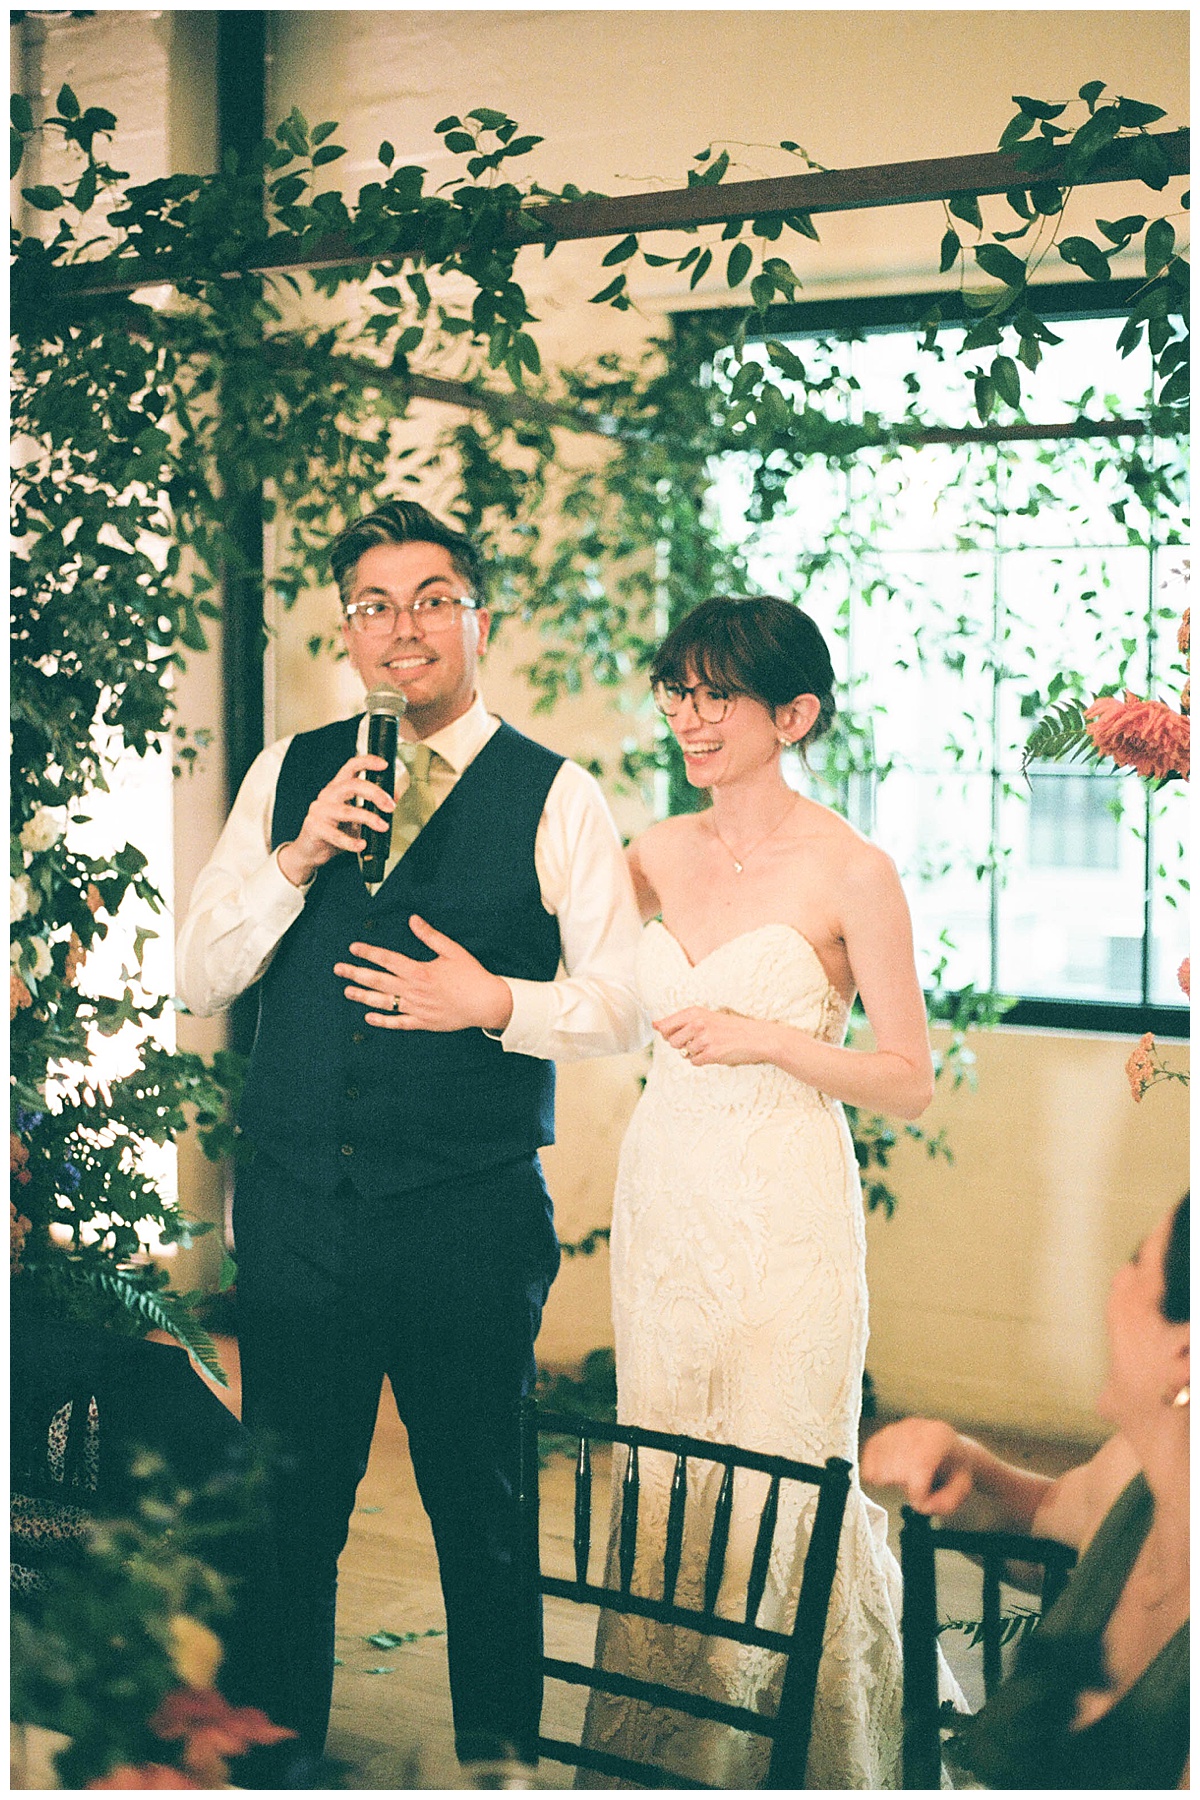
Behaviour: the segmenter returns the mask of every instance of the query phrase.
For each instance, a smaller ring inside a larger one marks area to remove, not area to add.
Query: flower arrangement
[[[228,1760],[255,1746],[274,1745],[295,1734],[273,1724],[259,1708],[233,1705],[215,1686],[224,1652],[214,1624],[231,1609],[230,1583],[200,1555],[217,1537],[241,1529],[256,1499],[259,1477],[252,1471],[233,1480],[222,1476],[191,1490],[174,1489],[159,1458],[143,1455],[134,1469],[138,1500],[125,1519],[93,1523],[79,1564],[54,1571],[34,1609],[14,1614],[11,1666],[12,1717],[67,1736],[53,1763],[63,1788],[211,1788],[229,1784]]]
[[[1190,608],[1184,610],[1177,634],[1177,647],[1184,660],[1185,678],[1177,708],[1162,700],[1144,700],[1127,690],[1121,700],[1113,695],[1100,695],[1085,709],[1073,701],[1062,702],[1043,717],[1027,742],[1023,760],[1023,772],[1035,760],[1077,759],[1096,762],[1106,757],[1118,767],[1133,769],[1140,778],[1162,784],[1176,778],[1186,781],[1190,779]],[[1163,1082],[1178,1081],[1189,1086],[1188,1073],[1172,1069],[1163,1059],[1152,1033],[1145,1033],[1126,1061],[1125,1070],[1133,1099],[1139,1103],[1148,1089]],[[1190,999],[1190,958],[1184,958],[1176,975],[1183,994]]]

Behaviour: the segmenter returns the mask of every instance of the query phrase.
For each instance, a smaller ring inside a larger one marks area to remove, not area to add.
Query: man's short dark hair
[[[388,502],[344,529],[329,547],[331,569],[343,604],[348,600],[357,563],[366,551],[381,544],[429,543],[443,547],[449,552],[456,571],[481,603],[485,601],[483,559],[467,535],[440,522],[424,507],[415,501],[395,500]]]

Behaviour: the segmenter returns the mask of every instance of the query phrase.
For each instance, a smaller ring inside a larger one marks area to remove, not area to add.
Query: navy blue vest
[[[408,929],[413,912],[472,952],[494,974],[541,981],[553,980],[561,956],[557,921],[542,905],[534,858],[535,837],[543,806],[562,759],[502,723],[372,898],[353,855],[339,855],[322,868],[261,981],[259,1023],[239,1116],[242,1130],[262,1151],[304,1183],[329,1192],[346,1179],[370,1199],[429,1185],[526,1155],[553,1141],[554,1065],[549,1061],[506,1051],[479,1029],[447,1033],[393,1031],[364,1025],[364,1006],[347,999],[333,963],[349,960],[349,943],[360,940],[427,961],[434,955]],[[353,719],[295,737],[285,757],[277,786],[272,828],[273,848],[296,837],[311,801],[355,751],[359,720]]]

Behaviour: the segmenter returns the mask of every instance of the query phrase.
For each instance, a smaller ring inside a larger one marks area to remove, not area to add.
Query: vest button
[[[354,1146],[350,1144],[343,1144],[341,1147],[341,1153],[343,1157],[351,1157],[354,1153]]]
[[[366,1040],[366,1034],[360,1030],[356,1030],[351,1035],[351,1041],[355,1044],[363,1044]]]
[[[377,923],[376,917],[370,916],[363,919],[362,923],[364,928],[374,928]]]
[[[357,1086],[349,1086],[346,1090],[346,1098],[352,1101],[359,1099],[359,1090]]]

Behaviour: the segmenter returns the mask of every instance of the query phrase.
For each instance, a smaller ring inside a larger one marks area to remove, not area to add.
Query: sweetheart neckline
[[[648,923],[658,925],[683,958],[689,970],[695,972],[714,957],[735,944],[764,932],[781,930],[787,932],[806,948],[817,965],[829,993],[848,1010],[853,1003],[846,1000],[830,979],[812,942],[798,928],[783,921],[774,921],[736,934],[718,945],[694,962],[683,944],[660,918]]]

